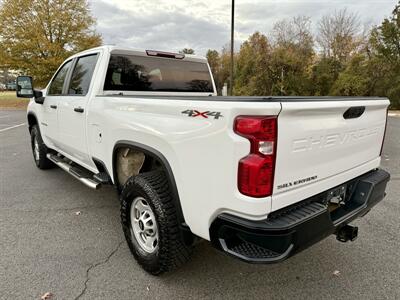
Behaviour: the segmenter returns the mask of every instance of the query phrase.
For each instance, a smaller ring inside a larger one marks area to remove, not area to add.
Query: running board
[[[101,187],[101,183],[86,176],[85,177],[86,170],[71,165],[66,162],[60,157],[54,154],[48,153],[47,158],[59,167],[87,186],[93,189],[98,189]]]

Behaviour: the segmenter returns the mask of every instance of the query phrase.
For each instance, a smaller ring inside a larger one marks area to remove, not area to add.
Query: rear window
[[[146,57],[130,55],[114,55],[111,56],[105,81],[104,90],[131,91],[149,91],[172,92],[206,92],[213,93],[213,88],[210,73],[206,63],[194,62],[175,59],[171,59],[152,57]]]

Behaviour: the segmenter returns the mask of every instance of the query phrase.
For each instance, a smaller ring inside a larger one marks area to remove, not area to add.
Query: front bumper
[[[210,227],[211,242],[216,248],[244,261],[252,263],[272,263],[281,261],[314,244],[332,234],[337,234],[339,230],[358,217],[364,216],[370,209],[384,198],[387,183],[390,179],[390,174],[383,170],[377,169],[347,182],[347,190],[345,204],[330,212],[327,200],[327,191],[295,204],[270,214],[266,220],[254,221],[227,214],[220,214]]]

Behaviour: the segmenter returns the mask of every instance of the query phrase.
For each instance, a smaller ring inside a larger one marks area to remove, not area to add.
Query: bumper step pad
[[[235,246],[231,249],[230,250],[245,257],[250,257],[254,259],[274,258],[279,256],[279,254],[271,250],[266,249],[256,245],[243,241],[243,242]]]
[[[345,183],[354,187],[346,200],[344,205],[334,211],[330,211],[326,200],[328,191],[319,194],[270,214],[268,218],[264,220],[255,221],[228,214],[220,214],[210,227],[211,242],[216,248],[244,261],[252,263],[272,263],[281,261],[307,248],[332,234],[343,235],[344,229],[353,230],[350,234],[345,234],[345,239],[354,240],[357,235],[357,229],[348,225],[351,221],[366,214],[370,209],[384,198],[386,185],[391,176],[383,170],[377,169]]]

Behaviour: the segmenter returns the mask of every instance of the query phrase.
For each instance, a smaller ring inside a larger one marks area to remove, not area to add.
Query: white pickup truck
[[[255,263],[279,262],[332,234],[340,241],[354,241],[359,229],[348,224],[356,218],[363,216],[385,196],[385,189],[391,175],[379,168],[387,118],[388,99],[379,98],[307,97],[218,97],[207,60],[201,57],[155,51],[140,51],[110,46],[103,46],[74,55],[64,62],[43,91],[34,90],[31,76],[20,76],[17,81],[17,96],[31,98],[27,113],[34,159],[38,168],[44,169],[57,165],[86,185],[95,189],[107,184],[115,186],[120,196],[122,228],[131,251],[141,266],[152,275],[175,269],[189,258],[192,246],[201,238],[210,241],[216,248],[244,261]]]

